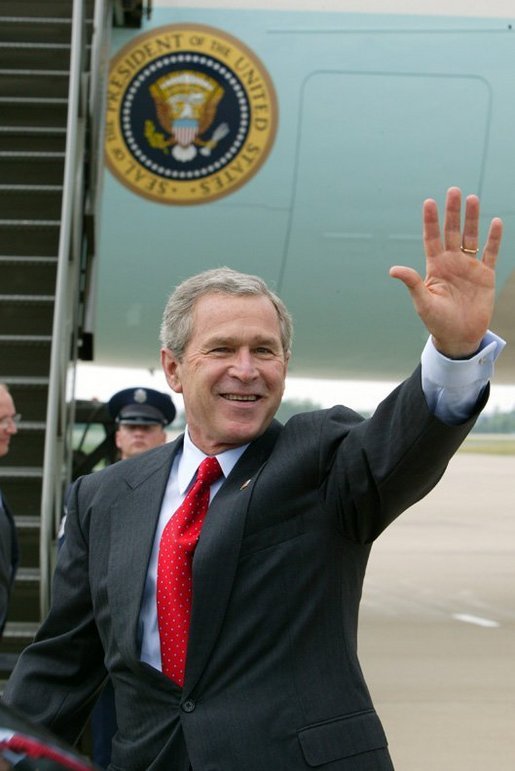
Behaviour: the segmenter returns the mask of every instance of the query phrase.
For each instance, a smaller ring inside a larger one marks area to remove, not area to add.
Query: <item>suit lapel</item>
[[[193,600],[184,689],[185,693],[192,689],[200,676],[221,628],[239,558],[240,547],[245,527],[247,509],[253,487],[259,471],[268,458],[281,430],[280,424],[274,421],[266,433],[249,446],[211,503],[202,530],[193,563]]]
[[[131,659],[137,659],[139,655],[137,648],[139,614],[149,562],[162,500],[175,454],[182,445],[182,437],[141,460],[141,465],[129,464],[125,478],[126,487],[121,491],[111,510],[111,535],[108,584],[109,605],[114,633],[124,656]]]

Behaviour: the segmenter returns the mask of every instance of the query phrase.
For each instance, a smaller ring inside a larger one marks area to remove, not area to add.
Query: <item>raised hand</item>
[[[502,236],[502,221],[498,218],[492,219],[485,246],[479,258],[479,198],[473,194],[466,198],[464,227],[461,231],[461,190],[452,186],[447,193],[445,208],[444,239],[442,244],[437,205],[433,199],[427,199],[423,205],[423,236],[426,259],[426,276],[424,280],[414,269],[403,266],[393,266],[389,272],[391,276],[402,281],[409,290],[415,309],[431,335],[437,350],[451,358],[464,358],[476,352],[492,318],[495,296],[495,267]]]

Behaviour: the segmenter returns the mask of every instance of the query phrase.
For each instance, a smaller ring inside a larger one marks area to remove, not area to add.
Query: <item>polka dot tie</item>
[[[192,560],[209,503],[210,486],[223,474],[216,457],[208,457],[203,460],[198,469],[196,480],[180,506],[168,522],[163,532],[159,547],[157,577],[157,612],[161,649],[162,671],[182,688],[184,681],[184,675],[191,611],[192,589]]]

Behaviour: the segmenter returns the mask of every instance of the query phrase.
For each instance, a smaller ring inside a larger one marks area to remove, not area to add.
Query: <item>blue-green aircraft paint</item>
[[[105,174],[98,269],[95,344],[98,364],[158,367],[158,331],[162,309],[171,287],[191,273],[222,265],[263,276],[283,298],[294,315],[296,333],[290,375],[396,380],[411,372],[427,336],[414,312],[405,287],[387,276],[391,264],[408,264],[425,271],[421,235],[421,205],[425,197],[435,197],[441,206],[450,184],[481,195],[483,236],[491,216],[500,215],[505,222],[505,242],[498,270],[498,309],[492,327],[511,341],[515,326],[515,20],[501,14],[503,3],[492,2],[490,16],[452,15],[431,13],[416,2],[417,15],[392,10],[396,3],[388,3],[388,15],[362,1],[360,13],[346,10],[350,3],[332,1],[326,4],[283,2],[180,3],[154,0],[152,15],[139,30],[116,29],[113,33],[113,58],[137,44],[140,35],[155,40],[172,24],[179,32],[192,25],[207,28],[207,35],[225,35],[251,53],[267,73],[276,97],[269,148],[253,172],[231,188],[228,168],[218,175],[219,196],[176,203],[143,194],[132,179],[108,170]],[[515,382],[515,354],[507,348],[498,366],[496,382]],[[158,144],[173,134],[161,130],[155,113],[148,125]],[[111,85],[111,104],[119,97]],[[163,164],[172,151],[164,149]],[[106,145],[113,139],[107,130]]]

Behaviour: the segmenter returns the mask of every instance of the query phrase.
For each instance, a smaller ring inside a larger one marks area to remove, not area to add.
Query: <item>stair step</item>
[[[62,200],[62,186],[56,185],[0,185],[0,209],[3,218],[17,220],[58,220],[61,214]]]
[[[48,376],[50,363],[51,335],[41,335],[26,337],[18,335],[8,335],[0,334],[0,359],[2,366],[3,377],[24,376]]]
[[[60,223],[53,221],[48,222],[14,221],[6,221],[0,220],[0,254],[7,255],[16,255],[23,256],[38,253],[43,256],[57,256],[58,250]]]
[[[49,383],[49,377],[37,377],[25,376],[27,377],[19,376],[10,376],[4,377],[2,381],[8,386],[10,390],[13,388],[32,388],[47,387]]]
[[[35,153],[55,153],[61,154],[65,152],[66,137],[66,129],[63,127],[39,127],[41,128],[19,126],[5,127],[0,126],[0,152],[19,153],[37,152]]]
[[[15,516],[15,520],[17,529],[19,531],[35,532],[38,533],[40,529],[40,518],[35,516]]]
[[[34,335],[44,333],[51,334],[55,299],[53,295],[42,295],[38,296],[26,295],[10,295],[0,294],[0,328],[4,334]]]
[[[0,68],[12,68],[14,62],[16,62],[16,66],[21,69],[47,69],[68,71],[70,60],[70,46],[66,45],[9,43],[5,42],[0,42]]]
[[[24,97],[0,97],[0,111],[3,126],[10,126],[30,123],[40,127],[66,126],[68,104],[65,98],[33,98]]]
[[[67,18],[45,17],[47,18],[12,16],[14,15],[0,16],[0,41],[12,43],[46,43],[50,42],[60,44],[69,43],[71,36],[71,19]]]
[[[0,69],[0,97],[14,97],[22,95],[28,98],[67,98],[68,92],[68,72],[60,70],[31,70],[9,69]]]
[[[8,468],[0,467],[0,479],[3,485],[10,480],[29,479],[41,479],[43,474],[41,466],[36,467],[16,466],[18,467]]]
[[[39,567],[28,567],[26,568],[19,568],[17,574],[17,579],[20,583],[24,583],[29,584],[38,583],[40,579],[40,571]]]
[[[63,183],[65,156],[65,152],[12,152],[2,151],[0,155],[0,184],[25,184],[58,185]]]
[[[0,16],[37,17],[43,18],[48,17],[71,18],[73,7],[73,0],[40,0],[0,0]],[[94,0],[85,0],[86,12],[89,17],[93,15]]]
[[[29,287],[32,294],[51,295],[55,290],[57,263],[57,257],[30,257],[0,256],[1,289],[4,294],[22,294]]]

